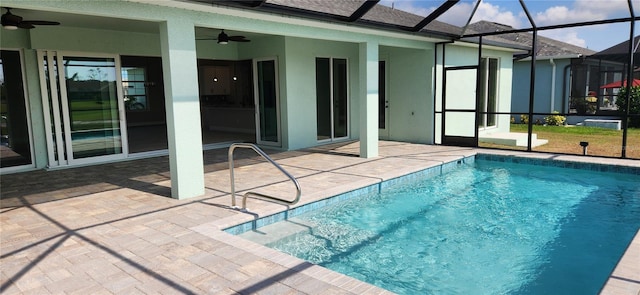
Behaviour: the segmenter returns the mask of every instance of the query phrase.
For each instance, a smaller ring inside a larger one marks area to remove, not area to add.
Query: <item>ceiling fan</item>
[[[23,20],[22,16],[15,15],[10,12],[11,8],[6,8],[6,13],[1,16],[1,23],[3,28],[10,30],[15,30],[19,28],[28,29],[35,28],[35,25],[58,25],[61,23],[53,21],[31,20]]]
[[[220,44],[224,45],[231,41],[236,42],[249,42],[251,41],[244,36],[229,36],[223,31],[225,30],[221,30],[220,34],[218,35],[217,39],[206,38],[196,39],[199,40],[217,40],[217,43]]]

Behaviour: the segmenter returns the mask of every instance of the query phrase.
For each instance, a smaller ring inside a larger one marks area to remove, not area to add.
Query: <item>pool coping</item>
[[[337,188],[325,192],[319,196],[292,206],[283,207],[278,205],[268,210],[263,210],[259,213],[242,214],[242,217],[234,216],[192,228],[192,230],[211,236],[211,232],[216,232],[217,239],[234,240],[235,245],[246,250],[257,250],[270,253],[264,258],[277,257],[286,257],[285,261],[294,261],[299,264],[305,261],[289,255],[276,251],[256,243],[245,240],[236,235],[241,232],[257,228],[311,211],[327,205],[342,201],[361,194],[380,190],[412,178],[438,175],[447,172],[460,164],[473,162],[477,159],[494,161],[559,167],[594,171],[640,175],[640,161],[634,161],[570,156],[570,155],[536,154],[514,151],[490,150],[474,149],[462,155],[453,156],[436,164],[428,165],[423,169],[390,177],[352,183],[358,187],[349,189]],[[603,287],[600,294],[622,294],[618,291],[627,290],[626,294],[636,294],[640,289],[640,279],[633,276],[640,273],[640,269],[632,262],[640,259],[640,229],[619,261]],[[327,269],[330,274],[334,272]]]

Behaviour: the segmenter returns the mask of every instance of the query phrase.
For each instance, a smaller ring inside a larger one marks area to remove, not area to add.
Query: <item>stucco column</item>
[[[173,198],[180,199],[204,195],[204,170],[200,108],[198,87],[197,64],[194,24],[187,19],[175,19],[160,24],[160,34],[163,69],[169,156],[170,160],[171,192]]]
[[[360,157],[367,158],[378,157],[378,102],[379,52],[379,46],[377,42],[359,43],[359,79],[360,91],[359,95],[360,115]]]

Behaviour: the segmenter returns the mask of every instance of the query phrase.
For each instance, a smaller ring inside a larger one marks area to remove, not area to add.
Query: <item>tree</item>
[[[631,87],[630,94],[630,99],[629,114],[640,114],[640,86]],[[627,87],[622,87],[617,95],[616,104],[619,110],[624,113],[627,109]],[[640,127],[640,117],[630,117],[628,127]]]

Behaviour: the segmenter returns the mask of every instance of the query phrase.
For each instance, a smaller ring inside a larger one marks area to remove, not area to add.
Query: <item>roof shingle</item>
[[[537,57],[550,57],[559,56],[582,55],[587,56],[595,53],[595,51],[539,35],[537,37]],[[480,21],[475,23],[470,24],[469,28],[480,33],[488,33],[514,30],[514,28],[510,26],[488,21]],[[507,33],[509,34],[495,35],[498,39],[502,39],[524,45],[530,48],[533,42],[533,37],[532,33]]]

